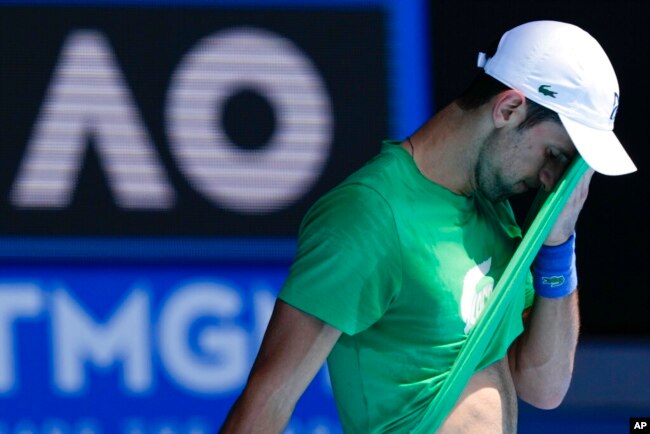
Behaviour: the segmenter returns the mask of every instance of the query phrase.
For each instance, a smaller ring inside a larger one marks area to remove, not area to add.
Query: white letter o
[[[289,40],[269,31],[250,27],[244,27],[221,31],[200,41],[182,60],[172,78],[166,105],[166,122],[171,150],[181,170],[195,189],[216,204],[239,212],[250,213],[266,213],[287,207],[304,195],[318,178],[328,157],[331,144],[333,124],[331,103],[320,75],[306,55]],[[233,144],[216,120],[221,119],[224,104],[229,96],[241,89],[252,89],[268,99],[275,113],[276,127],[266,146],[258,150],[242,149]]]

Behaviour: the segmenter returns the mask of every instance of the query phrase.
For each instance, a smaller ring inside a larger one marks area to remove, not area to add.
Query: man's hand
[[[594,170],[589,168],[582,177],[575,188],[546,239],[543,245],[554,246],[562,244],[574,233],[577,220],[580,212],[587,198],[588,194],[589,186]]]

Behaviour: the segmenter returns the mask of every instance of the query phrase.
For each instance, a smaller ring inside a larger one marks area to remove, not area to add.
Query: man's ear
[[[507,126],[518,126],[525,118],[527,108],[526,99],[523,93],[517,90],[510,89],[500,93],[494,97],[492,116],[495,128],[501,128]]]

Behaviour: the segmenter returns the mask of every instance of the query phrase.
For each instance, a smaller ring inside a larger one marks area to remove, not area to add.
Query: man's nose
[[[558,159],[548,159],[545,163],[539,173],[539,179],[540,183],[544,186],[545,191],[551,191],[564,172],[568,166],[568,162],[561,161]]]

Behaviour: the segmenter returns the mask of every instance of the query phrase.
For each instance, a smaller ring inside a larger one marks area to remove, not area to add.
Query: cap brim
[[[636,171],[637,169],[613,131],[595,129],[572,120],[561,114],[560,118],[568,134],[572,140],[576,148],[587,164],[597,172],[606,175],[623,175]]]

